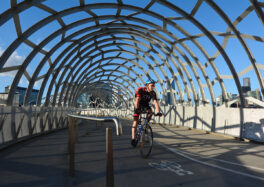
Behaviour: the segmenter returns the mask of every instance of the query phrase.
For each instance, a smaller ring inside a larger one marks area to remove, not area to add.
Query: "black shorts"
[[[146,112],[147,110],[151,110],[151,107],[148,105],[140,105],[139,108],[139,112],[137,113],[134,112],[133,116],[136,117],[138,117],[142,112]]]

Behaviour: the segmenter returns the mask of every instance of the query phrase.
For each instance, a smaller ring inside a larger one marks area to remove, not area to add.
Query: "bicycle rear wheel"
[[[148,125],[146,125],[145,131],[144,129],[140,138],[140,151],[141,155],[143,158],[147,158],[150,154],[152,149],[153,143],[153,137],[152,128]]]

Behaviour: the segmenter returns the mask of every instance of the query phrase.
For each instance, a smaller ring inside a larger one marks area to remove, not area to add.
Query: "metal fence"
[[[228,108],[204,106],[195,107],[191,106],[172,106],[168,105],[161,108],[164,115],[165,116],[153,118],[152,123],[168,124],[199,129],[206,131],[219,133],[240,138],[244,138],[257,141],[264,142],[264,119],[263,117],[264,109],[251,109],[247,108],[243,109],[243,116],[239,108]],[[69,123],[67,117],[68,113],[90,116],[109,116],[121,118],[132,119],[133,111],[127,109],[95,108],[80,109],[80,108],[48,107],[18,107],[0,106],[0,148],[2,148],[25,139],[57,130],[67,128]],[[241,118],[243,118],[243,123],[241,123]]]
[[[68,123],[66,113],[73,112],[77,112],[78,110],[74,108],[52,107],[30,107],[32,106],[27,107],[7,106],[1,106],[0,109],[0,149],[14,143],[16,143],[22,140],[46,133],[56,130],[61,129],[68,127]]]

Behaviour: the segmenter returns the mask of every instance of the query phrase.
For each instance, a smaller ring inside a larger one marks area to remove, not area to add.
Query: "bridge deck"
[[[147,159],[142,159],[138,150],[130,147],[130,122],[122,119],[123,129],[123,136],[117,136],[113,133],[114,162],[115,178],[115,186],[129,186],[208,186],[264,186],[264,150],[263,145],[251,143],[242,142],[229,138],[214,135],[194,130],[190,130],[168,126],[152,125],[155,133],[154,137],[156,141],[151,156]],[[105,129],[101,126],[96,127],[95,122],[90,122],[89,130],[89,134],[85,136],[85,126],[80,126],[79,140],[76,144],[76,176],[73,178],[69,177],[67,148],[68,134],[68,130],[64,130],[36,138],[11,147],[0,152],[0,186],[101,186],[105,186],[105,172],[106,168],[105,159]]]

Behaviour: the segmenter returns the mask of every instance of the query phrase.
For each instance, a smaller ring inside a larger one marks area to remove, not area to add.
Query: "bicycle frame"
[[[150,113],[143,113],[141,114],[140,115],[139,120],[137,125],[138,125],[139,132],[137,132],[137,134],[136,139],[139,140],[141,135],[142,135],[143,130],[145,129],[148,123],[148,114]],[[145,114],[145,117],[140,116],[143,114]],[[142,118],[144,121],[143,125],[142,123]],[[140,125],[143,127],[139,128],[139,126]]]

